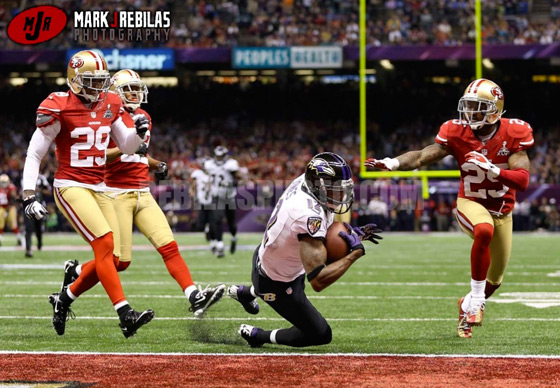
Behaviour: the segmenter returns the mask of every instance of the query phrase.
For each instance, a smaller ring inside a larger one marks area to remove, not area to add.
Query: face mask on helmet
[[[125,107],[133,111],[139,108],[140,105],[148,102],[147,98],[148,92],[147,86],[141,81],[131,81],[121,85],[116,86],[117,92],[121,98]]]
[[[479,129],[485,125],[490,124],[494,124],[500,117],[496,105],[491,101],[468,97],[462,97],[459,101],[458,109],[459,113],[459,118],[462,124],[470,126],[473,130]]]
[[[228,156],[228,150],[226,147],[222,146],[219,146],[214,149],[214,157],[217,162],[222,162],[226,160]]]
[[[317,192],[317,198],[322,205],[332,212],[338,214],[346,213],[351,207],[354,199],[354,182],[350,179],[341,181],[329,182],[320,177],[320,184],[319,189]]]
[[[110,75],[102,73],[100,74],[80,74],[76,77],[75,81],[82,89],[81,93],[77,93],[82,96],[88,100],[94,102],[98,101],[101,94],[107,92],[109,88],[110,84]]]

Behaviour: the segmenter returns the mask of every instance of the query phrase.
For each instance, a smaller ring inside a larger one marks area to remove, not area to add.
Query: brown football
[[[335,221],[329,228],[327,232],[325,245],[327,250],[327,264],[338,260],[347,255],[349,249],[347,244],[345,240],[337,234],[341,231],[347,232],[346,228],[342,222]]]

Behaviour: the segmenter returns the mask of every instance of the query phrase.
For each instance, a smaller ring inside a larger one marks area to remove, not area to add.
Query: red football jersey
[[[55,179],[71,180],[88,184],[98,184],[103,182],[106,157],[106,151],[109,141],[109,134],[111,130],[111,124],[119,118],[124,112],[120,98],[114,93],[107,93],[107,98],[102,102],[98,102],[93,108],[87,108],[81,100],[72,92],[56,92],[50,94],[39,106],[36,113],[50,116],[60,122],[60,131],[55,139],[56,149],[56,156],[58,163]],[[52,124],[54,120],[50,120],[42,123],[39,128]]]
[[[131,189],[139,189],[148,187],[150,181],[148,160],[147,157],[136,154],[129,155],[125,153],[112,162],[107,164],[105,172],[105,182],[107,186],[116,188]],[[151,118],[147,112],[139,108],[132,114],[126,111],[123,115],[123,120],[127,127],[134,127],[134,123],[132,116],[139,114],[143,114],[148,118],[150,125],[145,137],[145,143],[149,146],[150,136],[151,138],[152,123]],[[116,143],[111,138],[108,148],[112,148],[117,147]]]
[[[5,208],[7,208],[10,204],[10,200],[15,199],[17,196],[17,189],[15,185],[11,183],[5,188],[0,187],[0,207]]]
[[[461,182],[458,196],[478,202],[491,212],[506,214],[512,211],[515,203],[515,190],[509,188],[490,176],[476,165],[465,162],[465,154],[471,151],[476,151],[486,156],[490,162],[502,169],[509,169],[508,160],[511,154],[530,148],[534,143],[531,125],[521,120],[501,118],[498,129],[494,135],[486,141],[479,140],[469,126],[461,124],[459,120],[451,120],[444,123],[434,141],[446,147],[449,153],[456,158],[461,172]]]

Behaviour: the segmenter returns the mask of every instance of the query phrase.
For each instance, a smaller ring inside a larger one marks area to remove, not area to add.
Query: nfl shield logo
[[[96,112],[90,112],[91,118],[96,118]]]
[[[322,219],[319,217],[309,217],[307,223],[307,228],[310,234],[311,235],[312,235],[316,234],[319,230],[322,224]]]

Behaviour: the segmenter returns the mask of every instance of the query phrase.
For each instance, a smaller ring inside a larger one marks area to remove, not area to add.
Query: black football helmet
[[[347,212],[352,205],[354,197],[354,184],[352,178],[352,173],[350,167],[342,157],[332,152],[324,152],[316,155],[311,159],[306,168],[305,175],[305,183],[308,190],[326,210],[339,214]]]

